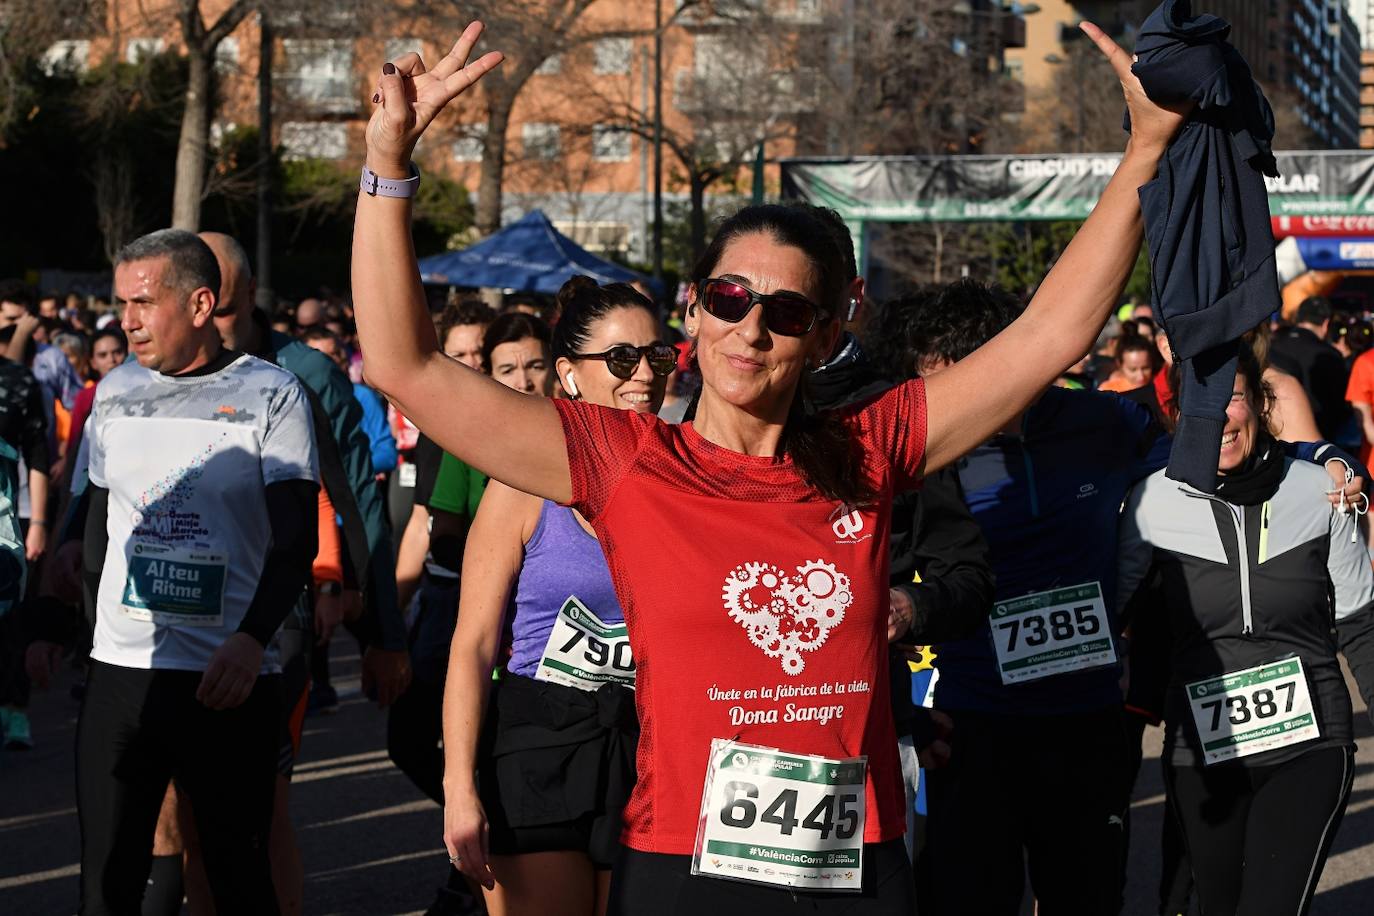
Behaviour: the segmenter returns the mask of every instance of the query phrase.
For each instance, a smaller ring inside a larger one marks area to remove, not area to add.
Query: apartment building
[[[1256,77],[1270,95],[1285,95],[1296,108],[1299,119],[1325,148],[1355,148],[1359,143],[1360,73],[1361,34],[1345,0],[1209,0],[1208,9],[1233,22],[1232,40],[1250,62]]]
[[[1300,122],[1327,148],[1352,148],[1359,142],[1362,117],[1374,129],[1374,109],[1361,116],[1361,29],[1374,24],[1370,0],[1356,0],[1360,5],[1352,8],[1350,0],[1208,0],[1194,4],[1194,10],[1217,14],[1232,23],[1231,41],[1250,63],[1255,76],[1272,100],[1294,105]],[[1027,86],[1027,120],[1032,123],[1045,118],[1044,106],[1065,102],[1048,95],[1056,70],[1083,48],[1076,24],[1084,19],[1092,20],[1128,42],[1156,3],[1152,0],[1044,0],[1022,5],[1026,27],[1025,48],[1007,51],[1007,69]]]
[[[540,63],[517,96],[507,124],[503,200],[503,222],[537,206],[588,248],[647,256],[654,145],[645,137],[654,112],[654,3],[647,0],[595,0],[566,38],[544,33],[515,34],[505,71],[525,53],[541,53]],[[825,0],[721,0],[680,12],[676,0],[658,0],[662,19],[663,185],[668,202],[687,200],[691,169],[677,155],[683,151],[697,171],[708,165],[747,188],[739,174],[763,141],[767,160],[791,153],[795,147],[790,124],[812,113],[818,101],[816,70],[784,57],[818,34],[825,20]],[[387,18],[364,13],[360,0],[313,4],[293,0],[270,6],[275,137],[286,155],[358,163],[380,63],[415,49],[428,61],[439,57],[462,28],[452,6],[416,4]],[[131,62],[182,45],[172,0],[107,0],[104,29],[58,41],[46,53],[45,66],[81,69],[114,55]],[[477,196],[488,116],[480,85],[426,134],[416,155],[424,168],[459,180]],[[211,127],[211,142],[233,125],[257,125],[261,18],[254,13],[220,44],[215,60],[221,104]],[[201,0],[207,24],[230,5],[230,0]]]

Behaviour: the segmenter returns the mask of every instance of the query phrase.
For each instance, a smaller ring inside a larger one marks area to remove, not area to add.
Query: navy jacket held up
[[[1245,60],[1228,42],[1230,23],[1211,14],[1192,16],[1190,0],[1165,0],[1146,20],[1140,32],[1133,70],[1151,99],[1161,103],[1195,102],[1194,110],[1162,160],[1156,178],[1139,191],[1150,255],[1154,303],[1182,372],[1180,419],[1166,475],[1209,494],[1214,488],[1219,448],[1236,367],[1236,339],[1265,319],[1280,303],[1264,175],[1278,175],[1271,148],[1273,115]]]

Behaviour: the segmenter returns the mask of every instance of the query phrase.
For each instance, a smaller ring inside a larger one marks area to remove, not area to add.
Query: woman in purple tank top
[[[622,614],[602,550],[589,525],[574,511],[492,481],[488,486],[470,530],[464,558],[458,621],[452,643],[444,703],[445,835],[451,848],[482,848],[486,862],[462,862],[464,872],[482,875],[487,908],[491,914],[560,914],[596,916],[605,912],[611,863],[619,844],[620,812],[634,783],[634,749],[638,731],[633,702],[634,665]],[[624,283],[600,287],[587,277],[574,277],[557,294],[562,313],[551,341],[558,379],[567,396],[614,408],[656,413],[663,400],[667,376],[676,365],[677,351],[664,341],[650,301]],[[517,367],[502,375],[500,353],[492,352],[492,375],[499,380],[519,375]]]

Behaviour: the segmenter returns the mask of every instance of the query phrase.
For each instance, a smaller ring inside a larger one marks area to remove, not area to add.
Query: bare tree
[[[10,128],[30,114],[35,101],[34,78],[58,62],[43,58],[58,39],[92,35],[102,24],[91,0],[0,0],[0,148],[6,145]]]
[[[476,220],[479,232],[486,236],[500,227],[505,170],[509,162],[508,133],[517,99],[541,64],[578,42],[593,40],[591,31],[580,26],[583,14],[599,0],[452,0],[441,9],[431,3],[415,10],[432,28],[449,29],[454,35],[466,22],[479,18],[485,25],[483,45],[502,50],[507,58],[500,67],[485,76],[476,95],[480,99],[486,127],[483,138]]]
[[[103,147],[97,151],[90,177],[94,185],[98,225],[102,236],[104,254],[112,264],[122,246],[134,237],[136,224],[135,199],[131,163],[126,151]]]
[[[814,149],[836,155],[883,154],[951,154],[989,152],[1007,147],[1015,126],[1003,116],[1011,97],[1000,69],[1000,53],[979,40],[986,30],[977,16],[959,12],[945,0],[872,0],[856,5],[851,16],[831,18],[826,31],[837,36],[823,87],[826,118],[805,139]]]
[[[690,5],[679,4],[663,35],[663,55],[666,60],[689,58],[693,65],[665,75],[665,113],[657,126],[653,114],[637,101],[631,80],[618,83],[586,83],[572,99],[573,109],[605,127],[624,130],[652,142],[658,125],[661,142],[676,162],[671,176],[687,190],[689,202],[689,240],[693,257],[705,248],[707,229],[706,193],[723,181],[736,180],[759,153],[798,136],[798,124],[820,110],[819,74],[803,62],[813,58],[805,52],[819,32],[821,20],[807,21],[774,11],[757,0],[716,1]]]
[[[1122,120],[1124,105],[1119,84],[1110,65],[1089,41],[1076,39],[1065,45],[1065,56],[1050,55],[1054,70],[1050,85],[1027,91],[1027,109],[1036,113],[1026,126],[1022,147],[1027,151],[1051,153],[1087,153],[1120,151],[1125,139]]]
[[[830,19],[826,32],[835,37],[821,90],[826,118],[812,123],[797,141],[803,151],[839,155],[954,155],[998,152],[1019,146],[1020,130],[1011,116],[1018,101],[1014,86],[1000,71],[1000,48],[990,39],[988,14],[961,12],[944,0],[874,0],[854,6],[852,15]],[[871,250],[892,272],[911,282],[945,282],[986,261],[989,248],[973,224],[954,222],[885,225],[875,232]]]
[[[139,145],[153,135],[169,138],[177,123],[184,93],[179,66],[167,57],[143,57],[130,65],[112,56],[96,66],[83,78],[81,90],[75,101],[77,131],[92,152],[86,175],[94,190],[94,201],[105,254],[111,259],[120,248],[147,227],[150,214],[142,204],[135,183],[139,154],[148,147]],[[120,22],[114,18],[109,29],[118,37]]]
[[[255,0],[236,0],[208,27],[200,9],[200,0],[178,0],[178,20],[188,60],[188,78],[184,111],[176,157],[172,220],[173,227],[195,231],[199,229],[201,206],[204,195],[207,165],[207,144],[213,104],[212,89],[213,67],[217,48],[256,6]]]

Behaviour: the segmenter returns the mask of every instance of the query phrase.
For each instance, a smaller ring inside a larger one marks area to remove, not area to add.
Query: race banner
[[[1082,220],[1090,213],[1120,161],[1120,154],[1064,154],[1035,156],[901,156],[824,159],[793,158],[781,160],[783,196],[833,208],[848,221],[920,222],[947,221]],[[1327,234],[1356,235],[1374,231],[1374,151],[1305,151],[1276,153],[1280,178],[1265,178],[1276,229],[1281,217],[1324,218],[1318,225],[1332,228]],[[1339,217],[1370,217],[1353,224],[1329,221]]]
[[[1374,236],[1374,215],[1362,216],[1319,216],[1315,215],[1293,216],[1271,216],[1272,231],[1276,241],[1292,236],[1308,238],[1331,237],[1359,237]]]

